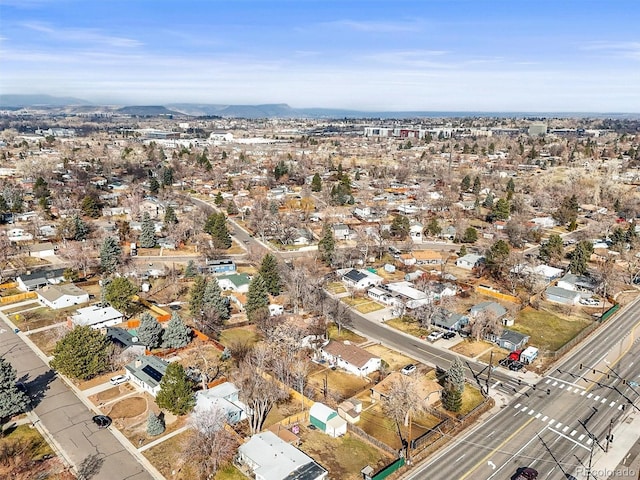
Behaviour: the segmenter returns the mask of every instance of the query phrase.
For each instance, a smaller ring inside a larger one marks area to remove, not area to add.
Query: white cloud
[[[323,27],[333,28],[355,32],[372,33],[413,33],[421,31],[424,27],[424,23],[420,20],[404,21],[358,21],[345,19],[330,22],[326,22],[319,24]]]
[[[103,33],[97,29],[63,28],[55,28],[46,23],[38,22],[25,22],[21,25],[26,28],[43,34],[55,41],[67,43],[76,43],[82,45],[86,45],[87,43],[100,44],[112,47],[123,48],[129,48],[141,46],[143,43],[135,39],[125,37],[108,35]]]
[[[601,41],[595,41],[593,42],[589,42],[583,45],[581,49],[588,51],[599,51],[625,58],[628,58],[636,60],[640,60],[640,42],[623,42]]]

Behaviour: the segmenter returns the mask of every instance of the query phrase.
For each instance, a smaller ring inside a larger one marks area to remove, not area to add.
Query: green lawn
[[[256,332],[252,329],[245,327],[240,327],[236,328],[224,329],[220,335],[220,343],[226,346],[231,346],[235,344],[246,342],[253,344],[258,341],[258,336]]]
[[[430,332],[429,329],[424,328],[419,325],[418,322],[408,317],[404,317],[402,318],[394,318],[387,321],[385,323],[390,326],[394,328],[416,337],[424,337],[428,336]]]
[[[246,480],[246,477],[237,469],[232,465],[228,465],[217,472],[213,480]]]
[[[339,341],[343,341],[347,340],[353,343],[361,343],[366,341],[366,338],[357,334],[346,328],[342,327],[340,334],[338,334],[338,327],[332,323],[328,325],[327,333],[330,339]]]
[[[593,322],[594,321],[585,318],[573,317],[560,317],[549,312],[536,310],[530,307],[527,307],[519,312],[516,318],[515,325],[508,328],[531,336],[529,343],[537,347],[542,351],[556,351]]]
[[[26,447],[30,450],[30,455],[33,460],[38,460],[47,455],[53,455],[54,452],[38,431],[38,430],[27,425],[20,425],[9,433],[8,435],[0,437],[0,448],[4,448],[9,445],[16,444],[20,442],[24,442]]]

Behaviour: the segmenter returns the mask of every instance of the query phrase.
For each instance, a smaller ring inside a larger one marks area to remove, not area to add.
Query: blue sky
[[[178,102],[234,104],[287,103],[294,107],[332,107],[374,111],[389,110],[640,112],[640,2],[636,0],[368,0],[279,1],[243,0],[0,0],[0,93],[39,93],[74,96],[98,103],[155,104]]]

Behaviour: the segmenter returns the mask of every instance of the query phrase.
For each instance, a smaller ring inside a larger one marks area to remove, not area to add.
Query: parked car
[[[521,370],[524,366],[525,365],[521,362],[517,361],[511,361],[511,362],[508,367],[509,369],[513,371],[517,371]]]
[[[595,306],[599,305],[599,301],[595,299],[590,297],[591,298],[582,298],[579,300],[580,304],[590,306]]]
[[[119,376],[115,376],[110,379],[110,383],[113,385],[119,385],[128,381],[129,377],[126,375],[117,375]]]
[[[92,418],[92,419],[95,424],[100,428],[106,428],[110,426],[112,422],[111,418],[105,415],[97,415]]]
[[[428,335],[427,340],[433,342],[443,337],[444,333],[440,331],[434,331]]]
[[[444,332],[442,338],[445,339],[451,339],[455,337],[456,335],[456,333],[452,331],[446,331],[448,332]]]
[[[408,364],[401,369],[401,373],[405,375],[409,375],[415,372],[417,368],[415,364]]]
[[[498,362],[500,366],[502,366],[506,368],[508,368],[513,361],[508,357],[502,359]]]

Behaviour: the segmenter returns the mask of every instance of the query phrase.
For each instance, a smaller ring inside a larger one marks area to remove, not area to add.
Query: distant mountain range
[[[236,105],[189,103],[172,103],[148,106],[96,105],[86,100],[70,97],[59,97],[47,95],[22,95],[0,94],[0,108],[10,109],[29,108],[46,110],[51,112],[70,113],[112,112],[135,116],[217,116],[227,118],[297,118],[330,119],[345,118],[398,119],[471,117],[550,118],[600,118],[639,119],[640,114],[622,113],[549,112],[522,112],[442,111],[380,111],[376,112],[341,109],[313,108],[293,108],[286,104]]]

